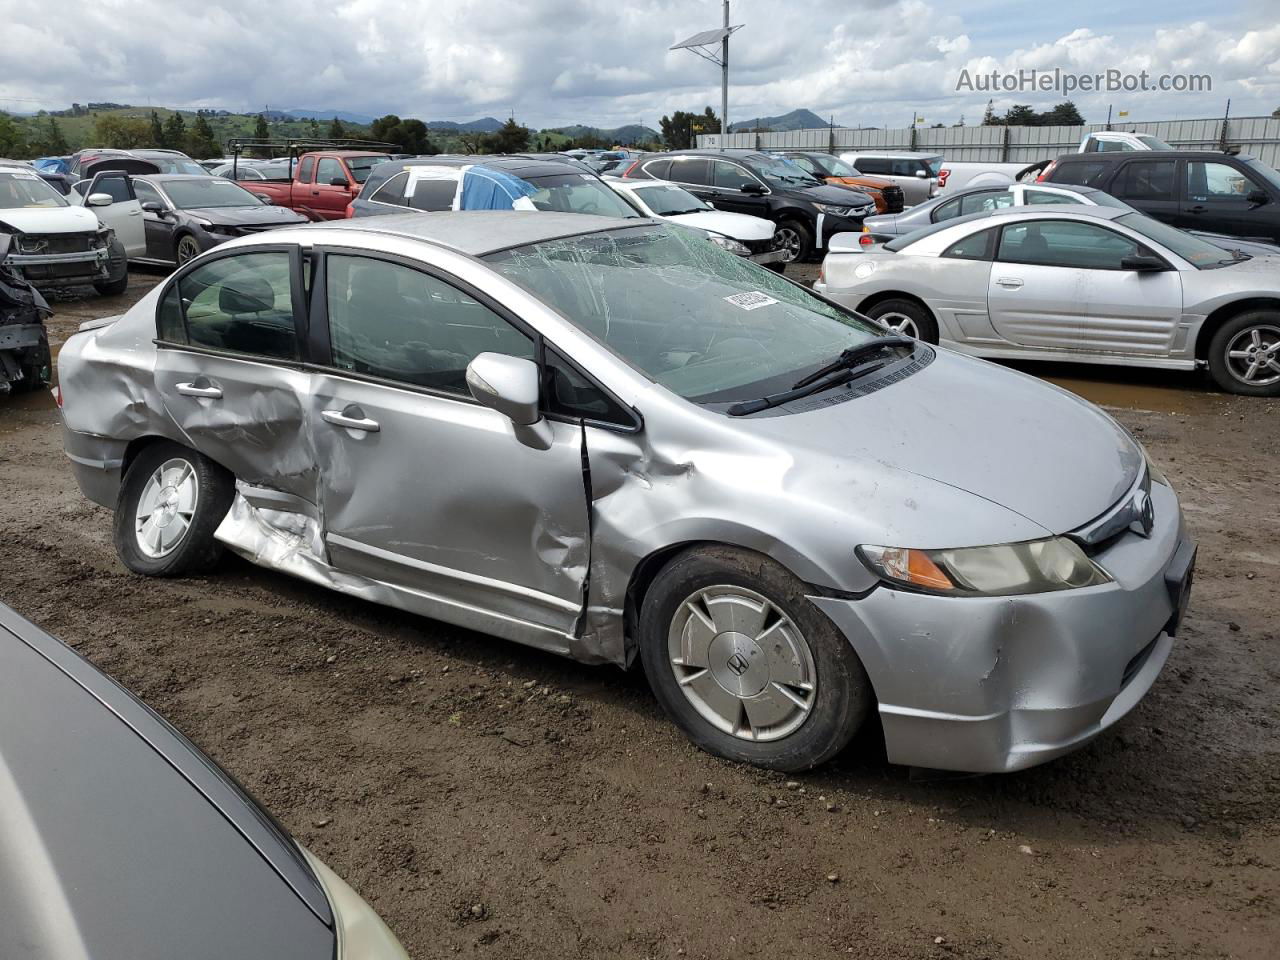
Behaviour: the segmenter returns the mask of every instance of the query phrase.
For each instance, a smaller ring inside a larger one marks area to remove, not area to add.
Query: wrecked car
[[[111,228],[101,223],[94,210],[112,205],[112,195],[95,192],[85,198],[85,206],[72,205],[29,168],[0,165],[0,234],[10,238],[8,253],[0,263],[32,284],[44,288],[90,285],[102,295],[122,294],[128,283],[126,251]]]
[[[52,313],[41,293],[14,271],[4,266],[13,237],[0,232],[0,397],[15,391],[31,391],[49,383],[51,369],[51,357],[44,321]]]
[[[356,596],[589,662],[642,666],[660,704],[687,736],[710,753],[779,770],[805,770],[832,758],[877,711],[889,760],[926,768],[1006,772],[1071,751],[1120,719],[1145,695],[1166,663],[1187,603],[1195,552],[1173,489],[1134,439],[1100,409],[1032,378],[902,336],[672,224],[573,215],[492,211],[357,219],[232,240],[182,267],[117,321],[72,335],[58,359],[65,448],[83,493],[114,510],[114,544],[125,566],[141,575],[174,576],[209,568],[224,546],[260,565]]]

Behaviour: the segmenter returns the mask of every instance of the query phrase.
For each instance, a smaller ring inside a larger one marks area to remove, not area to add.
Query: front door
[[[241,482],[282,492],[314,506],[316,498],[316,461],[312,448],[307,407],[311,377],[302,367],[301,258],[295,246],[216,254],[185,271],[163,292],[159,308],[159,340],[155,363],[155,383],[175,427],[177,437],[231,471]],[[301,509],[284,502],[283,509]]]
[[[344,219],[346,208],[352,198],[352,191],[345,167],[338,158],[330,156],[321,156],[318,160],[316,167],[315,181],[311,188],[311,208],[324,220]]]
[[[113,202],[106,206],[89,207],[101,222],[112,229],[124,248],[128,258],[145,256],[146,242],[144,225],[140,203],[134,192],[130,176],[126,173],[118,171],[107,171],[95,174],[83,190],[77,184],[77,190],[84,198],[86,205],[88,196],[97,193],[105,193],[111,196]]]
[[[1008,342],[1029,347],[1160,356],[1169,351],[1182,308],[1181,280],[1176,270],[1148,272],[1122,269],[1124,257],[1151,253],[1134,240],[1106,227],[1079,221],[1044,219],[1004,225],[991,271],[988,292],[988,308],[993,326]]]
[[[159,204],[160,209],[144,209],[142,212],[145,230],[146,245],[145,258],[172,262],[176,261],[174,234],[175,218],[168,200],[157,190],[145,181],[134,179],[133,186],[139,202]]]
[[[535,359],[535,342],[515,325],[446,278],[393,259],[329,252],[324,259],[324,295],[313,299],[312,326],[328,330],[328,364],[316,377],[311,409],[319,459],[324,465],[321,494],[327,547],[334,567],[414,592],[433,615],[518,640],[552,646],[571,631],[581,611],[589,548],[581,427],[565,422],[543,420],[537,431],[517,427],[502,414],[473,402],[464,381],[467,364],[483,351]]]
[[[728,161],[712,160],[711,178],[714,194],[713,205],[722,210],[768,219],[768,201],[765,195],[767,190],[757,177],[738,164]],[[742,188],[746,184],[751,184],[762,189],[760,194],[744,192]]]
[[[1185,173],[1184,190],[1178,221],[1174,224],[1184,229],[1194,229],[1244,238],[1264,238],[1280,243],[1279,217],[1275,213],[1275,204],[1280,198],[1242,169],[1224,162],[1196,160],[1188,160],[1183,163]]]

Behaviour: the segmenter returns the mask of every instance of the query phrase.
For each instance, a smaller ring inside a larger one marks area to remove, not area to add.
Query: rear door
[[[311,195],[311,207],[322,220],[345,219],[345,211],[352,198],[351,181],[345,166],[339,157],[332,156],[321,156],[317,159],[315,180],[310,189]]]
[[[1184,192],[1176,225],[1184,229],[1194,229],[1246,238],[1252,237],[1280,240],[1280,232],[1275,227],[1275,204],[1280,198],[1245,170],[1234,164],[1220,161],[1183,160]],[[1268,200],[1258,205],[1255,195],[1259,193]]]
[[[111,228],[124,247],[128,258],[145,257],[146,237],[140,202],[137,198],[129,174],[119,171],[104,171],[95,174],[82,189],[79,183],[76,188],[86,206],[88,196],[98,192],[112,196],[112,203],[106,206],[90,207],[102,223]]]
[[[324,255],[323,294],[313,298],[312,326],[327,335],[310,407],[320,461],[324,464],[322,500],[327,548],[336,567],[414,591],[435,616],[541,646],[561,646],[580,615],[589,553],[587,503],[582,471],[583,433],[577,424],[549,419],[532,428],[517,428],[508,418],[473,401],[464,381],[466,367],[479,353],[490,352],[535,360],[538,342],[513,319],[445,273],[396,258],[333,250]]]
[[[1111,182],[1110,193],[1157,220],[1176,226],[1181,225],[1178,167],[1181,161],[1174,159],[1132,159],[1123,163]]]
[[[1002,229],[990,277],[988,307],[992,324],[1005,341],[1027,347],[1137,355],[1167,355],[1182,309],[1182,289],[1178,271],[1144,272],[1123,269],[1120,262],[1127,256],[1153,253],[1136,241],[1103,225],[1075,220],[1043,219],[1006,224]]]
[[[671,161],[666,179],[679,183],[687,190],[713,206],[717,206],[716,201],[716,191],[710,178],[710,162],[704,157],[674,157]]]
[[[303,369],[305,330],[300,250],[292,244],[216,252],[177,274],[160,297],[155,382],[180,437],[247,483],[283,493],[282,509],[312,512],[316,497],[316,462],[311,443],[307,408],[312,376]]]

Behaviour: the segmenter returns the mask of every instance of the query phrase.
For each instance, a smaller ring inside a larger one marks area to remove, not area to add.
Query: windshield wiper
[[[914,347],[916,341],[910,337],[899,335],[891,335],[877,338],[873,340],[844,349],[836,360],[792,384],[792,390],[803,388],[841,369],[852,369],[862,360],[873,356],[885,350],[897,347]]]
[[[876,350],[871,349],[871,343],[848,349],[841,354],[842,359],[798,381],[788,390],[753,400],[736,403],[726,411],[729,416],[742,416],[768,409],[836,387],[841,386],[868,375],[890,364],[891,359],[871,359],[879,349],[903,344],[912,345],[914,340],[904,337],[884,337],[875,344]],[[859,364],[858,359],[866,361]]]

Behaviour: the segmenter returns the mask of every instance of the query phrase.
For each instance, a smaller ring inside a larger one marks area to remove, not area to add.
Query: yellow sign
[[[1129,115],[1129,111],[1119,111],[1118,113],[1118,117],[1122,117],[1120,118],[1126,117]]]

